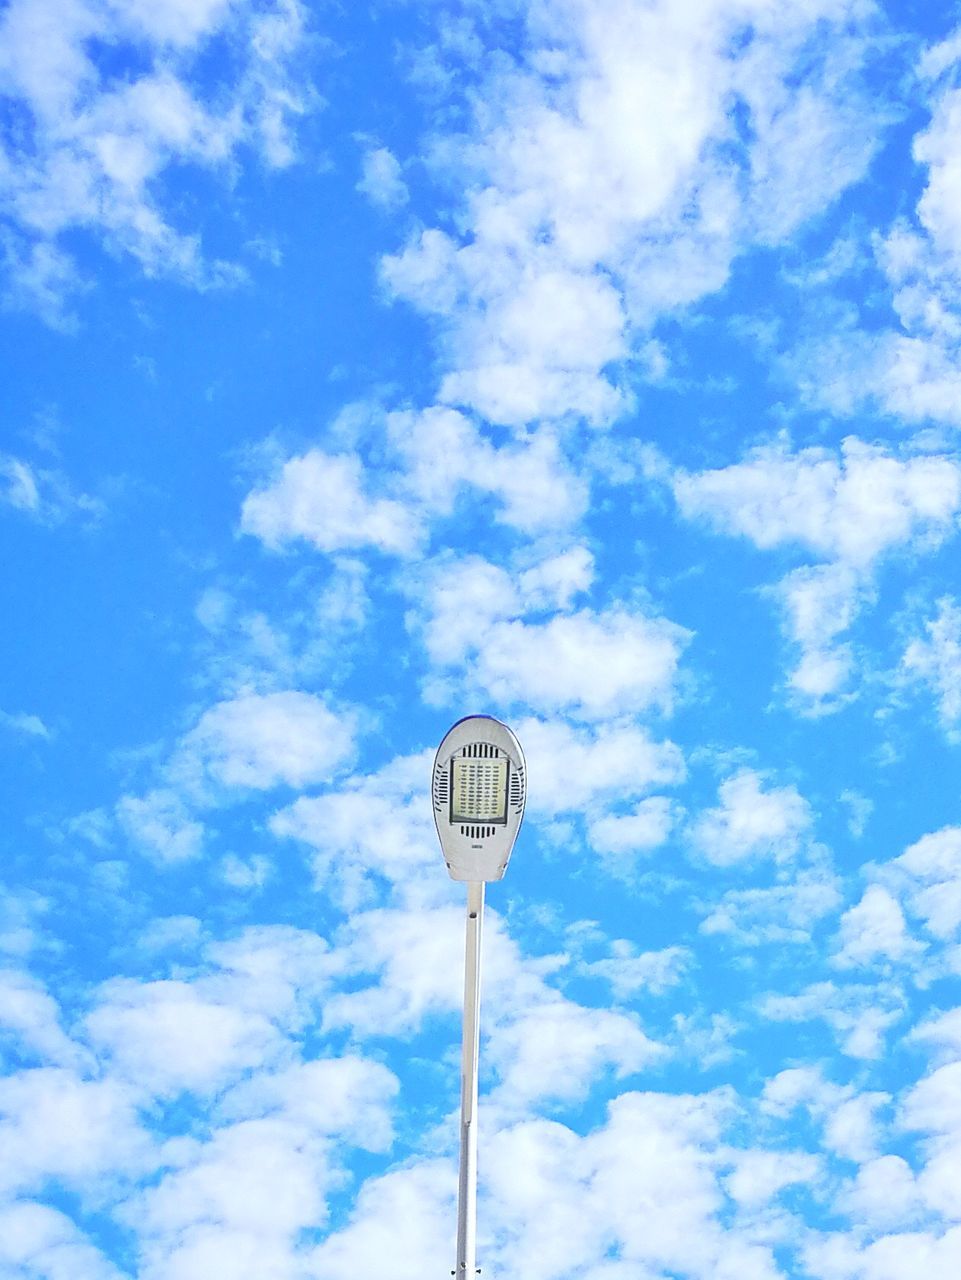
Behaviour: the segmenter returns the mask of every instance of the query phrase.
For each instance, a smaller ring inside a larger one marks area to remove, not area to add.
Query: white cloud
[[[61,1026],[60,1009],[56,1002],[35,978],[23,971],[11,969],[0,969],[0,1034],[12,1035],[27,1052],[36,1056],[46,1065],[80,1065],[84,1058],[83,1050],[66,1036]]]
[[[869,819],[874,809],[874,802],[867,796],[850,789],[846,789],[839,794],[839,799],[849,808],[848,829],[853,838],[858,839],[863,835]]]
[[[159,1096],[174,1095],[184,1090],[211,1094],[242,1071],[276,1057],[284,1046],[275,1028],[260,1012],[240,1008],[204,995],[191,983],[171,980],[146,983],[117,978],[102,988],[97,1006],[86,1018],[86,1032],[117,1078],[125,1080],[131,1088],[142,1089]]]
[[[21,957],[29,954],[39,941],[38,918],[50,907],[50,901],[33,891],[16,893],[0,888],[0,952],[7,956]]]
[[[734,1169],[725,1181],[725,1190],[739,1205],[752,1209],[767,1205],[782,1189],[799,1184],[809,1186],[817,1182],[822,1174],[821,1160],[807,1153],[796,1152],[758,1151],[736,1152]]]
[[[953,599],[944,596],[938,603],[937,615],[925,624],[926,636],[913,639],[907,646],[901,660],[900,671],[909,680],[927,685],[937,699],[940,721],[951,739],[957,735],[957,726],[961,718],[961,610]]]
[[[866,570],[884,553],[901,544],[937,545],[953,531],[961,504],[961,467],[950,457],[921,455],[900,459],[884,448],[847,437],[838,456],[833,451],[810,447],[791,454],[782,444],[758,449],[746,461],[713,471],[676,474],[672,486],[684,516],[704,519],[721,532],[748,537],[760,550],[795,544],[826,560],[841,562],[856,570]]]
[[[902,1129],[926,1134],[924,1148],[926,1159],[917,1179],[917,1188],[927,1208],[947,1221],[956,1223],[961,1215],[961,1161],[959,1157],[959,1138],[961,1134],[961,1106],[959,1102],[959,1086],[961,1082],[961,1062],[953,1061],[937,1068],[919,1082],[903,1096],[898,1120]]]
[[[371,569],[356,557],[336,556],[319,567],[320,579],[307,593],[296,593],[290,608],[279,612],[265,609],[262,598],[249,605],[241,596],[216,585],[202,592],[194,613],[207,635],[202,642],[206,681],[221,691],[221,696],[290,689],[315,684],[324,676],[333,657],[343,652],[343,645],[367,623],[371,604],[367,589]]]
[[[326,941],[314,932],[278,925],[248,926],[237,938],[209,945],[205,952],[217,969],[200,991],[205,997],[269,1019],[288,1035],[300,1034],[316,1017],[316,1002],[328,991],[332,974],[337,973],[337,961]]]
[[[766,1082],[761,1096],[761,1111],[774,1117],[787,1118],[798,1108],[802,1108],[821,1128],[820,1142],[823,1149],[846,1160],[862,1164],[876,1158],[884,1138],[883,1126],[876,1113],[891,1102],[890,1094],[878,1092],[859,1092],[853,1085],[838,1085],[825,1078],[819,1067],[803,1066],[782,1070]]]
[[[461,667],[468,686],[503,706],[519,705],[541,713],[564,712],[578,720],[595,721],[650,710],[671,710],[679,660],[691,633],[666,619],[615,604],[603,610],[583,609],[556,613],[545,621],[527,621],[524,615],[544,608],[546,602],[527,594],[523,577],[516,585],[505,571],[475,556],[440,564],[428,579],[423,626],[427,650],[439,669]],[[455,677],[431,682],[432,695],[446,698],[453,692]]]
[[[610,814],[590,820],[588,828],[590,844],[599,852],[619,857],[633,853],[646,853],[656,848],[667,840],[674,824],[674,805],[668,798],[657,796],[642,800],[631,812]]]
[[[32,1280],[42,1277],[46,1280],[123,1280],[122,1273],[115,1268],[68,1216],[51,1207],[30,1201],[19,1201],[0,1207],[0,1266],[17,1268],[8,1272]]]
[[[275,1075],[258,1074],[229,1092],[218,1110],[236,1121],[215,1130],[206,1142],[184,1137],[167,1141],[164,1151],[166,1171],[157,1184],[141,1192],[126,1206],[125,1215],[141,1235],[146,1277],[199,1277],[226,1266],[234,1277],[302,1275],[297,1246],[303,1231],[322,1227],[328,1218],[328,1196],[344,1182],[344,1164],[352,1146],[382,1152],[392,1137],[389,1107],[397,1090],[397,1080],[385,1067],[351,1055],[341,1059],[300,1063]]]
[[[856,1224],[865,1223],[875,1230],[910,1224],[918,1218],[923,1203],[917,1188],[915,1174],[905,1159],[895,1155],[884,1155],[868,1161],[860,1167],[854,1179],[842,1191],[835,1202],[837,1207]]]
[[[514,281],[510,294],[499,299],[496,314],[467,327],[474,350],[475,367],[447,374],[438,390],[442,401],[472,406],[491,421],[520,425],[539,418],[579,413],[592,422],[603,421],[627,406],[627,398],[608,389],[596,371],[628,355],[623,333],[625,320],[616,291],[605,278],[571,270],[534,269]],[[399,280],[396,272],[389,281],[396,288]]]
[[[275,1276],[280,1280],[294,1280],[296,1263],[286,1232],[264,1230],[262,1211],[258,1216],[257,1230],[250,1230],[230,1216],[218,1217],[217,1199],[212,1194],[205,1199],[209,1217],[190,1224],[186,1230],[149,1237],[143,1242],[142,1280],[198,1280],[215,1273],[218,1267],[226,1269],[235,1280],[256,1280],[264,1275]],[[227,1185],[240,1199],[265,1194],[268,1188],[258,1182],[253,1170],[245,1177],[239,1169],[233,1168]],[[290,1159],[290,1182],[304,1189],[303,1211],[313,1204],[304,1185],[310,1175],[308,1161],[300,1153]],[[259,1149],[252,1143],[250,1148],[236,1153],[273,1159],[275,1176],[279,1172],[277,1151]],[[208,1174],[212,1181],[217,1177],[219,1170],[214,1165]],[[278,1215],[283,1212],[283,1201],[278,1206]],[[183,1194],[190,1194],[189,1183]],[[291,1200],[297,1194],[292,1187]]]
[[[961,1006],[928,1019],[916,1026],[910,1034],[911,1040],[933,1046],[935,1061],[941,1063],[947,1063],[961,1058]]]
[[[509,1017],[495,1016],[487,1057],[501,1078],[489,1101],[506,1113],[523,1112],[544,1101],[576,1101],[585,1096],[598,1073],[612,1068],[618,1079],[636,1073],[667,1056],[666,1048],[645,1035],[636,1017],[602,1008],[590,1008],[545,991],[521,1008],[513,1010]]]
[[[425,800],[433,755],[426,752],[396,759],[374,774],[350,778],[340,789],[318,796],[302,797],[270,818],[270,830],[275,836],[300,840],[314,849],[313,869],[318,886],[336,889],[348,907],[370,895],[372,877],[380,876],[399,886],[415,882],[427,867],[443,868],[430,806]]]
[[[558,437],[546,428],[497,446],[482,435],[476,424],[464,415],[448,408],[435,407],[419,412],[397,412],[387,415],[389,440],[406,470],[397,478],[398,487],[410,493],[427,513],[450,514],[462,489],[468,485],[481,495],[491,495],[497,502],[496,519],[527,532],[570,526],[583,514],[587,503],[586,484],[565,456]]]
[[[100,517],[104,509],[101,500],[88,494],[76,491],[65,474],[60,469],[38,466],[25,459],[0,452],[0,504],[5,504],[44,525],[55,525],[71,516],[85,517],[92,521]]]
[[[0,456],[0,475],[4,479],[3,501],[16,509],[36,513],[39,509],[41,500],[37,479],[31,467],[24,461],[9,455]]]
[[[950,256],[957,263],[961,263],[961,219],[958,214],[958,198],[961,191],[961,159],[957,147],[957,132],[961,118],[961,91],[951,88],[942,93],[936,102],[930,125],[916,136],[913,149],[916,160],[928,168],[928,181],[917,207],[919,220],[939,250]]]
[[[905,1003],[901,990],[886,983],[870,986],[852,984],[841,986],[829,981],[812,984],[797,995],[768,995],[758,1004],[761,1015],[775,1021],[801,1022],[823,1019],[835,1034],[841,1052],[850,1057],[861,1059],[876,1059],[882,1055],[886,1046],[885,1034],[905,1013]]]
[[[528,8],[526,42],[521,58],[493,68],[474,97],[471,133],[436,146],[434,163],[448,170],[467,192],[460,215],[461,239],[429,227],[382,265],[392,291],[441,316],[447,334],[442,399],[472,406],[491,420],[515,424],[571,414],[606,422],[629,402],[611,368],[630,355],[636,325],[643,351],[652,319],[722,287],[735,254],[757,238],[769,244],[790,234],[864,171],[874,146],[874,112],[853,88],[852,77],[868,48],[851,7],[830,1],[787,12],[757,2],[632,5],[623,0],[562,0]],[[752,139],[745,151],[736,145],[730,112],[735,101],[745,110]],[[803,60],[804,89],[791,84]],[[747,23],[753,39],[737,39]]]
[[[702,914],[700,933],[725,935],[741,947],[783,942],[811,945],[813,929],[822,918],[836,910],[841,900],[840,883],[827,850],[811,839],[812,817],[810,806],[793,785],[764,788],[765,775],[745,767],[719,784],[719,806],[703,811],[687,828],[687,840],[694,854],[716,866],[755,869],[760,863],[773,862],[774,884],[742,889],[729,889],[717,899],[705,898],[697,905]]]
[[[920,1131],[932,1134],[961,1134],[961,1095],[958,1091],[958,1086],[961,1081],[961,1062],[954,1061],[937,1068],[907,1092],[902,1102],[900,1124],[907,1130]]]
[[[583,1134],[541,1117],[489,1127],[494,1119],[488,1111],[480,1187],[481,1255],[485,1270],[547,1280],[574,1273],[595,1280],[651,1280],[665,1273],[713,1278],[717,1280],[777,1280],[773,1243],[782,1238],[769,1216],[736,1215],[726,1184],[738,1162],[745,1170],[735,1186],[754,1207],[773,1207],[781,1190],[815,1170],[818,1162],[797,1152],[766,1161],[760,1152],[751,1169],[752,1153],[732,1149],[721,1142],[724,1125],[735,1116],[730,1093],[721,1090],[703,1095],[628,1093],[615,1098],[604,1121]],[[323,1241],[310,1261],[317,1274],[341,1280],[375,1271],[385,1249],[397,1251],[395,1270],[401,1280],[413,1280],[423,1257],[449,1252],[456,1174],[448,1163],[421,1161],[369,1181],[361,1190],[349,1223]]]
[[[947,941],[954,937],[961,925],[961,827],[950,826],[924,836],[908,848],[903,854],[884,865],[879,874],[901,897],[910,914],[922,920],[926,929],[935,939]]]
[[[920,1273],[935,1275],[950,1274],[961,1264],[961,1228],[951,1227],[940,1236],[931,1231],[916,1231],[885,1235],[863,1244],[857,1238],[832,1234],[816,1238],[802,1249],[803,1266],[825,1280],[915,1280]]]
[[[844,1158],[859,1162],[867,1161],[878,1153],[881,1137],[880,1127],[875,1113],[890,1102],[890,1095],[879,1092],[866,1092],[847,1097],[834,1107],[825,1123],[824,1136],[825,1145],[836,1154]]]
[[[123,796],[117,805],[117,819],[129,838],[144,852],[162,862],[175,863],[191,859],[200,855],[203,847],[204,826],[192,817],[178,794],[168,789],[154,789],[142,797]]]
[[[797,853],[802,837],[812,824],[809,805],[793,786],[762,790],[763,776],[754,770],[744,769],[719,784],[720,805],[701,814],[690,829],[690,841],[697,851],[715,865],[728,866],[744,861],[770,857],[779,863],[789,860]]]
[[[357,184],[357,189],[379,207],[386,209],[395,209],[408,203],[409,193],[402,175],[402,168],[394,155],[387,147],[371,147],[364,152],[361,178]]]
[[[543,712],[564,710],[578,719],[591,720],[652,709],[670,710],[679,657],[690,633],[665,619],[635,613],[620,605],[601,612],[585,609],[535,624],[516,618],[492,625],[477,641],[470,665],[474,682],[500,705],[525,704]]]
[[[955,82],[961,47],[956,32],[924,52],[918,68],[922,89],[920,105],[931,113],[929,123],[914,136],[913,159],[926,170],[926,181],[913,216],[897,217],[886,233],[874,236],[875,259],[888,287],[897,324],[885,330],[855,328],[850,320],[827,338],[816,332],[793,362],[807,399],[851,415],[867,402],[910,423],[932,421],[961,426],[961,313],[958,306],[958,288],[961,281],[961,220],[957,214],[961,159],[957,143],[961,96]]]
[[[418,519],[405,505],[387,498],[371,498],[365,491],[360,457],[352,454],[326,454],[315,448],[284,463],[278,475],[265,487],[251,492],[244,500],[241,517],[241,531],[255,535],[275,551],[289,541],[304,540],[326,553],[369,546],[388,554],[407,556],[415,552],[423,534]]]
[[[680,783],[686,776],[682,751],[671,741],[655,741],[644,728],[629,723],[615,722],[589,727],[573,726],[564,721],[528,718],[517,721],[514,727],[523,746],[528,763],[529,781],[528,804],[531,814],[548,818],[574,813],[587,813],[590,822],[599,822],[610,805],[632,802],[655,787]],[[657,823],[660,805],[647,817]]]
[[[9,94],[23,112],[25,129],[7,139],[0,161],[5,180],[4,208],[12,224],[6,262],[13,276],[9,298],[33,305],[53,323],[63,323],[63,292],[76,283],[76,272],[60,241],[78,228],[94,231],[108,248],[133,255],[147,275],[170,275],[202,288],[234,282],[244,273],[232,263],[204,260],[197,235],[176,230],[163,208],[163,179],[171,166],[187,163],[222,170],[237,161],[241,147],[253,145],[269,165],[290,161],[289,122],[309,105],[310,86],[295,84],[288,62],[303,38],[304,13],[297,0],[276,0],[266,12],[226,0],[187,4],[182,0],[96,4],[86,0],[60,0],[39,6],[27,0],[13,0],[0,20],[0,66]],[[211,97],[198,64],[212,35],[229,31],[233,44],[219,108],[208,108]],[[113,77],[107,69],[110,57],[122,59],[129,72]]]
[[[239,1280],[254,1280],[259,1276],[294,1277],[296,1265],[293,1246],[295,1233],[325,1219],[325,1204],[319,1192],[318,1160],[313,1150],[277,1125],[263,1122],[218,1134],[196,1166],[166,1174],[158,1186],[145,1193],[136,1221],[141,1234],[141,1275],[147,1280],[199,1280],[221,1268]]]
[[[846,565],[830,564],[796,569],[789,573],[776,588],[775,594],[780,598],[784,612],[785,631],[800,650],[800,659],[788,678],[788,687],[812,714],[822,714],[836,710],[851,698],[845,691],[855,670],[855,656],[852,646],[837,639],[852,626],[860,610],[871,597],[869,587]]]
[[[233,854],[229,854],[221,862],[221,874],[225,882],[234,888],[242,890],[259,889],[269,878],[274,868],[270,860],[261,855],[256,855],[246,861]]]
[[[82,1022],[87,1041],[96,1049],[107,1076],[143,1104],[152,1097],[174,1098],[185,1091],[209,1098],[256,1070],[285,1070],[298,1056],[294,1040],[316,1016],[316,1002],[328,989],[336,966],[327,943],[316,935],[280,925],[248,929],[229,942],[210,943],[203,951],[204,970],[196,975],[144,982],[116,977],[98,987],[94,1006]]]
[[[566,550],[535,562],[516,576],[516,586],[527,607],[567,609],[578,595],[588,591],[594,580],[595,568],[594,557],[586,546],[574,545]]]
[[[400,1088],[397,1079],[385,1065],[354,1055],[346,1055],[297,1063],[272,1074],[258,1073],[235,1086],[218,1102],[218,1114],[230,1119],[279,1116],[304,1126],[305,1132],[326,1137],[337,1137],[371,1152],[388,1150],[393,1139],[393,1127],[390,1109]]]
[[[648,1038],[634,1015],[578,1004],[547,983],[546,976],[563,963],[563,957],[526,957],[507,931],[501,918],[488,908],[484,929],[485,1057],[499,1079],[487,1105],[504,1115],[532,1109],[542,1100],[576,1101],[586,1095],[597,1075],[611,1069],[619,1076],[634,1072],[666,1055],[666,1048]],[[463,999],[464,908],[417,906],[411,908],[374,910],[355,915],[339,936],[336,961],[351,981],[324,1001],[323,1016],[325,1029],[349,1028],[354,1036],[411,1035],[431,1014],[447,1014],[452,1030]],[[375,974],[375,981],[362,985],[356,980],[362,974]]]
[[[865,54],[864,47],[837,32],[818,72],[791,95],[777,79],[783,74],[785,48],[774,51],[759,41],[747,52],[743,92],[752,108],[758,139],[750,154],[752,177],[751,208],[761,243],[774,244],[786,238],[865,170],[873,153],[877,124],[856,94],[840,88]],[[795,55],[805,49],[805,32],[796,15],[779,15],[774,22],[785,21],[780,36]],[[843,21],[844,17],[867,16],[868,6],[829,3],[820,7],[820,21]],[[816,7],[804,17],[815,18]]]
[[[184,776],[189,782],[197,770],[223,786],[264,790],[283,785],[298,788],[329,780],[354,750],[354,724],[351,716],[333,713],[319,697],[303,692],[289,690],[266,694],[246,694],[217,704],[206,711],[195,726],[182,740],[170,767],[173,776]]]
[[[827,1106],[848,1095],[845,1089],[824,1079],[821,1069],[815,1065],[784,1069],[765,1082],[761,1099],[762,1110],[776,1116],[788,1116],[795,1108],[803,1105],[813,1113],[821,1112]]]
[[[356,725],[351,713],[335,713],[318,697],[293,689],[264,694],[247,692],[215,704],[203,713],[195,727],[182,737],[162,770],[166,784],[141,796],[125,795],[116,805],[116,816],[123,831],[143,852],[162,862],[175,863],[197,858],[204,850],[205,826],[195,815],[193,807],[227,803],[238,791],[265,791],[281,786],[296,788],[331,780],[353,754]],[[226,867],[244,879],[246,874],[229,861]],[[261,865],[259,874],[262,880],[266,868]]]
[[[382,909],[355,914],[340,940],[341,956],[347,972],[377,975],[377,981],[333,993],[324,1003],[323,1016],[326,1029],[349,1027],[355,1036],[411,1033],[430,1013],[454,1013],[462,1005],[463,993],[464,911],[453,907],[408,910]],[[490,954],[489,937],[496,928],[489,912],[485,920],[485,997],[489,995],[492,976],[498,971]]]
[[[672,1016],[673,1037],[679,1053],[694,1063],[699,1071],[708,1071],[722,1063],[727,1063],[743,1052],[734,1047],[732,1042],[743,1026],[726,1013],[706,1014],[700,1011],[694,1014],[676,1014]]]
[[[310,1273],[332,1280],[355,1280],[359,1276],[373,1276],[383,1267],[385,1258],[389,1258],[391,1273],[398,1280],[423,1280],[425,1258],[446,1259],[453,1251],[450,1236],[457,1176],[447,1161],[425,1161],[367,1180],[361,1187],[347,1225],[330,1235],[309,1254]]]
[[[815,447],[791,453],[783,443],[755,450],[746,461],[699,473],[675,472],[672,483],[681,512],[690,519],[701,519],[720,532],[748,538],[759,550],[796,547],[823,562],[791,571],[776,588],[784,609],[786,633],[800,651],[800,662],[789,678],[789,687],[807,709],[819,714],[840,707],[855,663],[852,649],[838,640],[852,625],[861,608],[873,595],[873,572],[879,561],[897,548],[919,553],[934,549],[956,532],[961,503],[961,468],[952,457],[933,455],[898,457],[885,448],[848,437],[838,453]]]
[[[418,603],[428,611],[423,625],[428,653],[438,663],[463,659],[475,643],[479,630],[530,610],[570,609],[573,599],[588,589],[594,578],[594,559],[584,548],[576,547],[561,555],[541,561],[520,574],[515,574],[477,555],[443,559],[435,566],[427,581],[427,590],[418,590]]]
[[[894,897],[880,885],[871,885],[865,891],[861,901],[843,914],[841,918],[837,949],[831,961],[840,968],[858,967],[872,964],[885,959],[896,961],[906,959],[916,954],[922,947],[909,934],[900,906]]]
[[[730,1207],[718,1172],[731,1158],[718,1145],[731,1100],[725,1091],[700,1096],[629,1092],[611,1102],[606,1122],[582,1137],[561,1125],[539,1119],[505,1129],[488,1142],[485,1160],[489,1213],[501,1226],[493,1242],[494,1265],[539,1280],[570,1273],[600,1278],[607,1275],[599,1260],[618,1258],[625,1268],[612,1273],[619,1280],[626,1276],[653,1277],[665,1274],[772,1280],[778,1275],[768,1241],[752,1236],[751,1229],[724,1229],[718,1219]]]
[[[202,923],[197,917],[186,915],[155,917],[140,935],[140,946],[149,951],[162,951],[169,948],[184,949],[191,949],[199,945],[202,935]]]
[[[9,713],[0,709],[0,726],[7,728],[16,733],[24,734],[28,736],[46,739],[50,738],[50,731],[38,715],[26,713]]]
[[[500,245],[475,244],[462,249],[442,231],[426,231],[396,256],[385,259],[382,272],[390,289],[425,309],[456,315],[457,346],[464,352],[459,367],[442,379],[440,400],[469,407],[491,421],[518,426],[543,418],[558,418],[573,413],[603,423],[623,408],[626,400],[599,375],[602,366],[626,356],[625,319],[617,292],[603,277],[559,265],[530,248],[527,266],[518,267],[510,250]]]
[[[117,5],[118,17],[123,24],[140,31],[152,40],[175,47],[195,44],[223,22],[234,0],[159,0],[124,0]]]
[[[76,318],[68,311],[68,299],[90,287],[90,281],[79,272],[72,258],[49,243],[24,244],[8,231],[0,231],[0,263],[6,278],[0,300],[5,308],[33,311],[51,328],[64,333],[74,333],[77,328]]]
[[[419,411],[406,410],[387,413],[383,420],[384,437],[377,436],[378,448],[386,450],[390,466],[381,469],[380,492],[371,495],[373,468],[364,466],[358,453],[326,453],[316,447],[286,460],[266,485],[251,492],[242,503],[241,530],[258,537],[273,550],[300,539],[329,554],[369,546],[391,555],[411,556],[420,549],[434,520],[451,516],[463,494],[493,514],[495,520],[528,533],[568,528],[584,514],[588,496],[586,482],[566,455],[560,436],[546,427],[498,444],[467,416],[449,408],[436,406]]]
[[[135,1092],[114,1080],[84,1080],[70,1070],[44,1067],[11,1074],[0,1081],[0,1134],[5,1156],[0,1172],[0,1186],[5,1190],[41,1188],[52,1176],[84,1193],[93,1193],[95,1181],[123,1170],[142,1172],[149,1164],[153,1145],[137,1119]]]
[[[836,910],[841,901],[840,882],[829,866],[802,869],[795,875],[782,877],[779,883],[769,887],[727,891],[716,904],[711,904],[699,929],[706,934],[723,934],[742,945],[754,946],[774,942],[809,943],[812,930],[819,920]]]
[[[681,982],[693,963],[693,955],[686,947],[673,946],[656,951],[639,953],[630,941],[619,939],[611,943],[609,957],[600,960],[580,963],[578,971],[588,976],[600,978],[610,983],[614,998],[627,1001],[640,991],[658,995]]]

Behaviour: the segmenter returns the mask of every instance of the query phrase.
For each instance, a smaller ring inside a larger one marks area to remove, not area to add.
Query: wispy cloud
[[[77,230],[92,231],[107,250],[130,255],[148,276],[171,276],[203,289],[238,283],[245,275],[239,264],[205,255],[197,230],[178,230],[173,221],[175,200],[165,199],[164,181],[171,167],[191,164],[228,174],[249,147],[268,165],[283,166],[292,160],[291,124],[313,101],[310,87],[292,66],[305,35],[306,13],[297,0],[278,0],[266,8],[209,0],[191,6],[172,0],[148,6],[133,0],[106,6],[85,0],[58,0],[40,5],[14,0],[0,19],[0,57],[9,96],[20,113],[20,128],[7,134],[0,159],[5,175],[7,301],[33,306],[52,324],[64,323],[71,293],[86,275],[64,243]],[[203,53],[217,37],[227,37],[232,51],[229,75],[215,94],[203,80]],[[107,49],[126,72],[107,74],[96,52]]]

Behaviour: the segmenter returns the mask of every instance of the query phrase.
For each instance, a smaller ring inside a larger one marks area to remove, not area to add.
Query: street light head
[[[455,880],[473,882],[497,881],[503,877],[523,816],[526,799],[526,762],[517,738],[507,726],[492,717],[481,715],[463,718],[451,728],[441,743],[434,761],[432,795],[435,824],[450,875]]]

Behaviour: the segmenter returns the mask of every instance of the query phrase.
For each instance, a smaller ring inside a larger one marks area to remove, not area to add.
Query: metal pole
[[[468,882],[465,961],[465,987],[463,1025],[460,1139],[456,1280],[473,1280],[476,1272],[476,1245],[477,1125],[480,989],[482,928],[485,886],[483,882]]]

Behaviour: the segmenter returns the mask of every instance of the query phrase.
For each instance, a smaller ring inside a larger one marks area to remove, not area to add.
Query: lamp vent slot
[[[525,779],[523,770],[515,770],[511,776],[509,786],[509,803],[512,809],[517,810],[523,807],[525,796]]]
[[[447,768],[442,767],[435,771],[433,791],[434,809],[441,813],[447,808],[449,801],[449,772]]]

